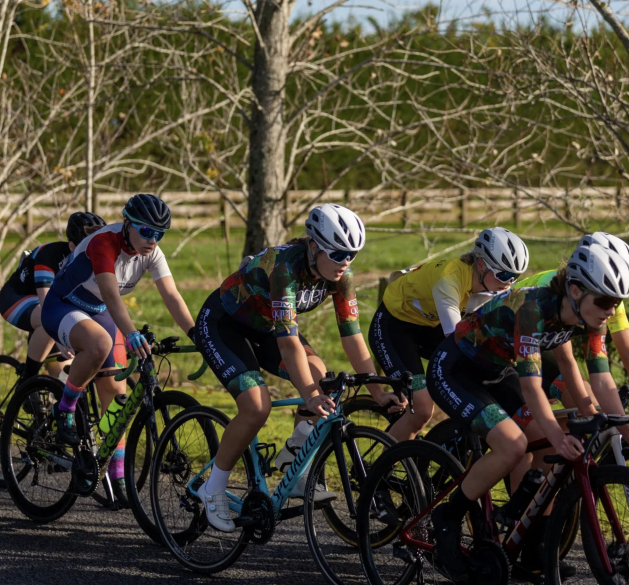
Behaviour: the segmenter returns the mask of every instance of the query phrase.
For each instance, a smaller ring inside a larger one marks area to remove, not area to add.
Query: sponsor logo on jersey
[[[21,272],[20,274],[20,278],[21,282],[25,283],[27,276],[28,278],[28,268],[24,268]]]

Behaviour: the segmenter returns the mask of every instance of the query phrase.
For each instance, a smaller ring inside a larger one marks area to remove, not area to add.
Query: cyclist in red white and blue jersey
[[[333,300],[342,346],[353,368],[359,373],[374,372],[375,368],[359,326],[357,302],[350,265],[365,243],[365,231],[361,219],[348,209],[337,205],[326,204],[312,209],[306,222],[307,237],[282,246],[268,248],[252,258],[210,295],[199,314],[196,323],[197,345],[217,377],[237,402],[238,413],[226,428],[209,478],[199,490],[209,524],[218,530],[232,533],[236,528],[230,512],[225,491],[231,470],[267,419],[272,403],[260,369],[291,381],[305,401],[309,411],[325,417],[335,403],[321,392],[318,383],[325,373],[325,365],[299,331],[298,314],[313,310],[331,296]],[[384,392],[380,385],[370,385],[369,390],[378,402],[400,411],[405,406],[393,394]],[[333,500],[336,495],[317,486],[315,501],[321,502]],[[290,495],[303,498],[306,473]]]
[[[126,365],[126,350],[132,351],[142,359],[151,352],[145,337],[135,328],[121,296],[131,292],[146,271],[150,273],[168,310],[179,326],[194,338],[194,323],[187,307],[176,286],[163,253],[157,244],[171,225],[170,209],[162,200],[151,194],[137,194],[128,201],[123,211],[124,221],[105,227],[88,237],[76,248],[55,279],[43,305],[42,322],[45,330],[52,338],[73,350],[76,355],[65,386],[62,400],[54,405],[52,413],[58,424],[58,437],[69,445],[77,445],[78,439],[74,417],[77,402],[86,385],[102,369],[114,374],[117,367]],[[128,506],[124,483],[124,437],[118,446],[110,463],[109,472],[116,495],[122,506]],[[125,383],[115,381],[111,374],[95,378],[103,412],[116,395],[125,393]]]
[[[0,313],[5,320],[15,327],[29,333],[29,341],[26,361],[22,375],[23,379],[36,375],[39,371],[44,360],[54,348],[54,342],[41,326],[41,307],[56,274],[78,244],[89,234],[106,225],[103,219],[93,213],[77,212],[69,217],[66,229],[67,242],[53,242],[39,246],[32,251],[24,253],[15,272],[10,276],[0,291]],[[55,377],[59,374],[63,366],[61,362],[52,362],[47,365],[48,372]],[[67,358],[72,356],[62,348],[58,348]]]

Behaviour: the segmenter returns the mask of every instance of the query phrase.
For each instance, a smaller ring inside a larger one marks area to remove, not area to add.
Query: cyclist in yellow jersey
[[[472,294],[480,292],[495,292],[507,290],[528,265],[529,255],[525,244],[518,236],[502,227],[484,229],[475,242],[473,250],[457,259],[428,262],[411,271],[404,271],[401,276],[389,284],[371,323],[369,334],[369,345],[387,377],[397,375],[409,370],[415,375],[413,380],[415,415],[408,412],[395,423],[389,432],[397,440],[412,439],[432,417],[433,402],[426,390],[425,375],[422,358],[428,359],[444,338],[453,332]]]

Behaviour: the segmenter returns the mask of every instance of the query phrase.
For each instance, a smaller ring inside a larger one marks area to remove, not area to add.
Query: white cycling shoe
[[[314,503],[326,503],[337,499],[337,494],[332,491],[327,491],[324,486],[319,483],[317,483],[315,487],[314,496]],[[303,474],[300,478],[298,482],[290,493],[289,497],[303,499],[304,497],[307,480],[307,474]]]
[[[225,491],[213,494],[209,494],[205,492],[204,487],[198,492],[204,505],[207,519],[209,524],[217,530],[228,533],[236,531],[236,527],[231,515],[229,508],[228,500]]]

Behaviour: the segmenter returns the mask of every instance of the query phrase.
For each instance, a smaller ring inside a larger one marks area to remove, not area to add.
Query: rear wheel
[[[22,365],[18,360],[10,356],[0,355],[0,430],[8,403],[19,381],[19,371]],[[5,488],[5,483],[3,473],[4,472],[0,471],[0,488]]]
[[[62,516],[71,508],[77,497],[73,491],[72,470],[74,454],[71,448],[58,440],[50,411],[53,403],[61,398],[64,386],[59,380],[44,376],[37,376],[29,379],[19,386],[9,404],[4,421],[0,443],[0,456],[7,489],[13,501],[20,511],[33,520],[44,523],[52,521]],[[84,436],[82,406],[80,401],[77,405],[76,419],[79,436]]]
[[[365,426],[375,428],[387,432],[395,421],[399,418],[399,414],[394,414],[388,413],[386,408],[381,406],[369,395],[360,395],[347,400],[343,405],[343,414],[358,426]]]

